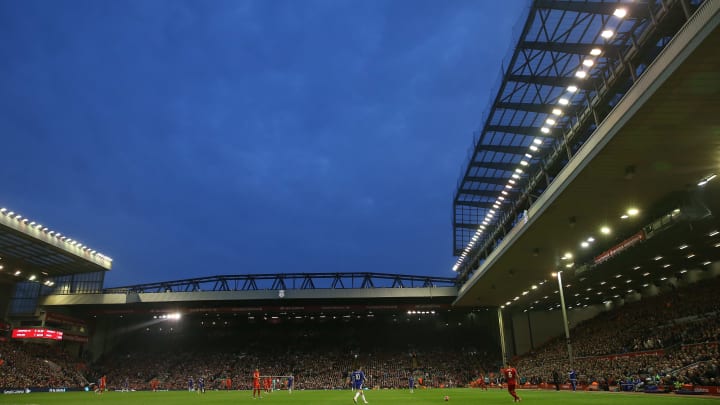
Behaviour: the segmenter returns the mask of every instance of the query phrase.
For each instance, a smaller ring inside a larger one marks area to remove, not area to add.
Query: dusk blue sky
[[[510,51],[527,1],[422,0],[106,1],[0,1],[0,144],[3,171],[0,204],[114,258],[114,268],[106,276],[106,287],[223,274],[294,272],[364,271],[452,277],[452,196],[482,117],[498,84],[502,61]]]

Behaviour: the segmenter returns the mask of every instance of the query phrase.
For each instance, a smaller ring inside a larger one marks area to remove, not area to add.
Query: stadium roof
[[[0,281],[18,282],[27,280],[42,282],[54,277],[73,274],[110,270],[112,265],[112,259],[86,246],[44,226],[3,207],[0,211]]]
[[[516,47],[455,196],[455,252],[459,257],[455,268],[463,284],[456,304],[547,308],[557,287],[550,273],[561,270],[571,277],[568,305],[589,304],[621,298],[683,274],[688,270],[706,268],[720,257],[719,220],[710,214],[720,208],[717,180],[698,185],[720,171],[720,144],[717,113],[720,109],[719,3],[670,1],[659,3],[575,2],[538,0],[533,2]],[[627,211],[632,207],[640,211],[629,217]],[[605,225],[611,231],[606,235],[600,231]]]

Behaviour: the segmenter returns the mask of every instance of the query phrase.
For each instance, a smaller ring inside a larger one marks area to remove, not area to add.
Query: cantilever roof
[[[498,227],[510,227],[519,220],[522,212],[541,194],[557,172],[586,140],[597,125],[627,90],[645,66],[641,64],[655,56],[638,55],[642,53],[657,54],[664,44],[661,40],[678,27],[677,17],[666,10],[679,5],[663,5],[658,2],[604,1],[567,1],[537,0],[530,4],[513,52],[503,64],[503,74],[495,97],[474,140],[474,148],[454,197],[454,255],[460,256],[456,270],[475,264],[474,251],[483,250],[489,239],[502,239],[492,232]],[[652,23],[667,14],[662,27]],[[580,71],[588,75],[583,78],[577,77]]]
[[[550,272],[563,271],[565,293],[573,306],[591,305],[622,298],[681,279],[717,268],[720,257],[720,184],[716,179],[701,187],[704,181],[720,171],[717,111],[720,111],[720,57],[716,51],[720,44],[720,2],[695,2],[686,7],[679,1],[668,1],[660,8],[654,3],[641,5],[652,12],[635,18],[630,8],[618,32],[632,33],[630,40],[610,41],[621,53],[614,59],[605,46],[601,48],[605,57],[588,70],[591,79],[574,79],[588,88],[571,93],[558,84],[555,97],[568,98],[568,104],[551,103],[546,107],[564,110],[541,142],[542,147],[517,180],[518,187],[506,198],[474,247],[468,250],[458,275],[463,282],[456,305],[483,306],[508,306],[512,309],[549,309],[557,306],[557,283],[551,282]],[[498,135],[504,140],[524,136],[518,132],[503,135],[486,129],[498,124],[494,117],[507,91],[501,90],[495,103],[468,169],[488,161],[487,156],[498,156],[489,140]],[[500,175],[471,180],[466,173],[456,195],[456,223],[461,209],[476,209],[475,217],[483,220],[491,208],[467,205],[461,201],[474,194],[465,190],[503,183]],[[541,6],[562,4],[567,10],[569,3],[536,1],[530,11],[537,18],[548,12],[547,21],[559,21],[566,10],[543,11]],[[524,52],[523,44],[536,21],[528,21],[514,56]],[[465,253],[464,235],[456,224],[456,248]],[[479,228],[468,212],[466,228],[474,236]],[[624,215],[631,206],[640,210],[634,218]],[[596,3],[578,2],[578,7],[602,8]],[[540,96],[545,86],[538,83],[532,91]],[[508,81],[503,88],[518,89],[518,83]],[[526,121],[505,123],[529,126]],[[552,33],[557,23],[545,29]],[[541,115],[544,122],[553,113]],[[642,235],[642,240],[634,241],[634,235]],[[604,63],[607,69],[593,70]],[[542,103],[533,103],[539,111]],[[605,225],[610,232],[600,232]]]
[[[111,270],[112,259],[50,230],[46,227],[27,220],[4,208],[0,213],[0,281],[4,280],[12,282],[27,281],[33,276],[32,281],[42,282],[54,277],[72,274]]]

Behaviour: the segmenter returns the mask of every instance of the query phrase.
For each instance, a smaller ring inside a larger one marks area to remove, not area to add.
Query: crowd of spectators
[[[421,378],[428,385],[461,385],[470,381],[477,371],[495,367],[499,362],[499,354],[478,351],[474,344],[487,335],[484,325],[469,326],[473,321],[451,328],[436,319],[417,320],[401,324],[391,317],[380,320],[376,317],[362,320],[325,322],[289,322],[256,324],[252,323],[230,329],[220,328],[222,321],[213,321],[215,314],[187,321],[183,330],[176,326],[174,338],[169,333],[157,334],[151,330],[124,340],[123,345],[109,352],[94,365],[94,375],[107,374],[109,386],[128,380],[131,389],[147,388],[152,380],[158,381],[160,389],[186,389],[190,378],[203,377],[207,388],[224,389],[226,380],[231,379],[233,389],[252,389],[252,371],[258,367],[263,376],[275,376],[283,385],[292,374],[296,389],[338,389],[349,388],[347,377],[358,365],[363,367],[373,387],[390,388],[407,387],[409,375]]]
[[[663,382],[667,384],[686,383],[710,385],[718,385],[718,358],[717,343],[720,338],[720,304],[714,297],[720,285],[720,280],[716,279],[625,305],[580,324],[571,331],[572,347],[575,358],[572,366],[578,373],[581,383],[611,386],[621,381]],[[518,368],[525,377],[549,383],[553,381],[553,371],[559,372],[564,383],[571,368],[568,358],[568,349],[564,339],[557,338],[516,361]]]
[[[453,334],[426,333],[430,324],[386,326],[382,337],[374,332],[378,329],[358,321],[340,325],[314,324],[275,326],[256,326],[222,331],[214,329],[188,328],[185,334],[169,336],[138,333],[123,339],[124,344],[109,351],[89,368],[82,359],[63,350],[59,345],[28,342],[0,342],[0,387],[82,387],[106,374],[109,388],[149,389],[154,381],[160,389],[187,389],[189,378],[204,378],[208,389],[225,389],[227,379],[232,379],[232,389],[251,389],[252,371],[259,367],[262,376],[276,376],[277,387],[283,386],[289,375],[293,375],[296,389],[348,389],[347,376],[355,368],[362,365],[372,387],[387,388],[406,388],[411,375],[428,386],[464,386],[482,376],[492,376],[500,367],[499,355],[485,343],[473,346]],[[573,328],[571,334],[575,357],[572,367],[577,372],[581,385],[608,388],[630,382],[636,387],[647,384],[682,385],[719,385],[719,368],[720,306],[714,296],[720,285],[720,278],[679,290],[634,302],[604,313]],[[565,340],[557,337],[514,362],[525,382],[552,384],[555,372],[560,375],[560,383],[567,382],[570,367]],[[475,335],[460,331],[458,335]]]
[[[378,352],[366,353],[357,356],[348,352],[319,349],[305,352],[261,350],[252,353],[188,352],[169,353],[165,352],[140,352],[111,356],[97,366],[95,374],[107,374],[109,386],[119,388],[127,378],[130,389],[147,389],[153,379],[158,381],[160,389],[187,389],[189,378],[203,377],[208,388],[225,389],[226,378],[232,379],[232,389],[252,389],[252,371],[258,367],[262,375],[277,378],[281,383],[278,388],[284,386],[288,376],[293,375],[295,389],[320,389],[325,390],[350,388],[347,379],[350,372],[361,365],[368,378],[368,386],[382,388],[396,388],[407,387],[409,377],[422,378],[425,385],[433,387],[457,385],[463,386],[482,370],[494,367],[498,360],[485,356],[460,351],[440,350],[417,353]]]
[[[0,388],[7,387],[76,387],[87,383],[82,373],[85,368],[85,363],[56,345],[21,342],[0,342],[0,358],[2,362],[0,370]]]

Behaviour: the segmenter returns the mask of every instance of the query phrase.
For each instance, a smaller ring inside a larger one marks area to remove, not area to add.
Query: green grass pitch
[[[295,391],[290,395],[285,391],[277,391],[271,394],[266,394],[261,400],[252,400],[252,391],[210,391],[204,394],[179,391],[169,392],[110,392],[100,395],[90,392],[13,394],[9,395],[0,395],[0,404],[69,405],[85,404],[102,405],[124,404],[141,405],[171,404],[176,405],[252,404],[279,405],[336,405],[341,404],[352,405],[353,391]],[[574,405],[617,404],[647,405],[720,403],[720,397],[614,393],[596,392],[586,392],[519,390],[518,394],[523,398],[522,404],[531,405]],[[371,405],[435,405],[445,403],[444,396],[449,395],[449,404],[460,405],[477,405],[512,404],[512,398],[505,390],[493,389],[486,391],[475,389],[430,389],[417,390],[412,394],[405,390],[391,390],[365,391],[366,398]]]

